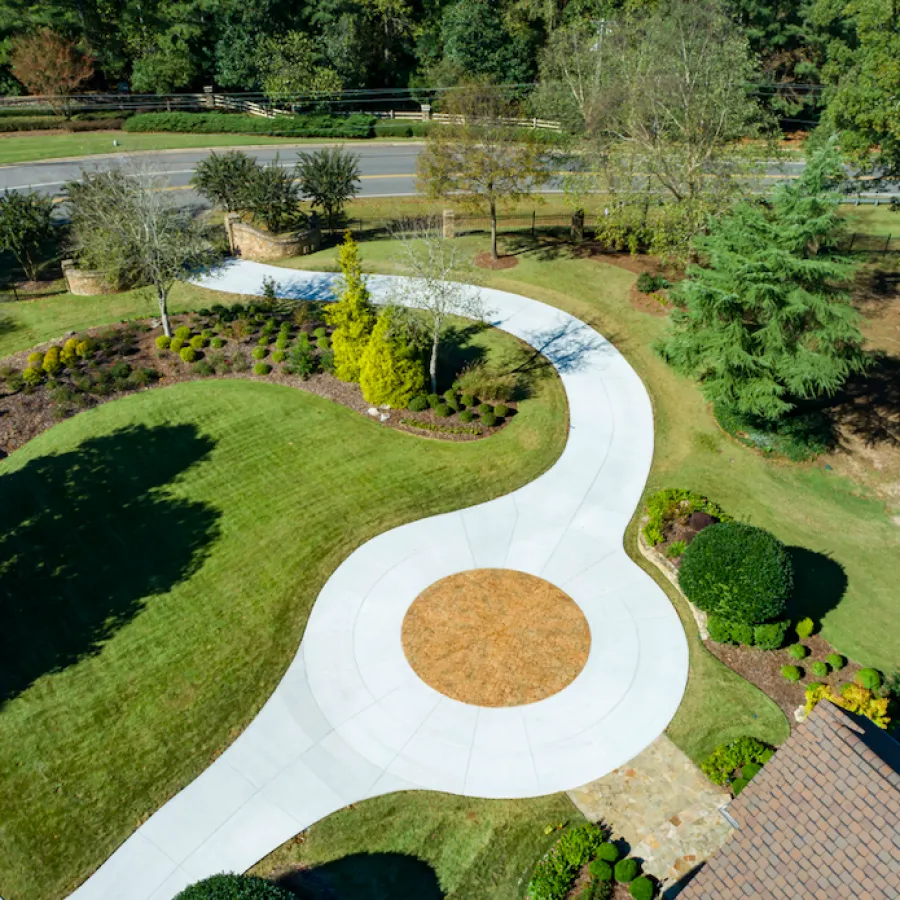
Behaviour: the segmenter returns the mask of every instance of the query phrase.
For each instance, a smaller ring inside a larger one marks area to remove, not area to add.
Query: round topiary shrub
[[[487,403],[481,403],[478,407],[478,411],[482,416],[494,413],[494,409],[492,405]]]
[[[313,335],[318,339],[327,338],[327,329],[324,327],[319,327],[314,330]]]
[[[460,404],[464,407],[468,408],[476,405],[476,399],[474,395],[470,394],[462,394],[460,397]]]
[[[475,415],[471,409],[464,409],[459,415],[460,422],[465,423],[470,423],[474,421]]]
[[[39,384],[43,378],[43,374],[42,370],[30,365],[23,370],[22,375],[22,379],[26,386],[33,386]]]
[[[800,667],[793,665],[785,665],[781,667],[781,674],[783,678],[789,682],[794,683],[799,682],[802,677],[802,670]]]
[[[854,676],[854,681],[862,687],[872,691],[878,690],[881,686],[883,682],[882,674],[877,670],[873,668],[862,668]]]
[[[788,653],[795,659],[799,661],[804,659],[809,654],[809,650],[805,645],[797,643],[792,645],[788,649]]]
[[[756,763],[748,763],[741,767],[741,778],[748,782],[757,774],[761,771],[762,766]]]
[[[224,345],[225,341],[220,337],[214,337],[210,342],[210,347],[214,349],[221,349]]]
[[[184,343],[187,342],[191,335],[191,328],[187,325],[176,328],[174,333],[174,337],[180,340]]]
[[[170,342],[169,349],[173,352],[178,353],[183,348],[184,344],[184,340],[175,336]]]
[[[716,615],[709,615],[707,623],[707,627],[710,639],[718,643],[732,643],[731,631],[733,623],[728,620]]]
[[[262,376],[268,375],[273,370],[270,364],[259,362],[254,365],[253,370],[254,374]]]
[[[492,413],[488,413],[486,414],[482,414],[480,418],[481,424],[487,427],[494,427],[497,423],[497,417]]]
[[[643,875],[636,878],[630,883],[629,890],[631,895],[634,900],[652,900],[656,892],[655,882]]]
[[[435,393],[430,393],[426,398],[429,405],[432,409],[436,408],[442,401],[439,395]]]
[[[613,874],[613,869],[609,862],[599,859],[595,859],[589,865],[589,871],[591,875],[599,881],[608,882],[612,880]]]
[[[171,338],[168,336],[163,334],[158,336],[155,340],[156,347],[160,350],[166,350],[170,348]]]
[[[810,664],[810,670],[813,675],[817,677],[826,677],[829,673],[829,667],[827,662],[823,661],[815,661]]]
[[[596,858],[610,863],[615,863],[620,857],[619,851],[615,844],[609,842],[605,842],[597,849]]]
[[[200,350],[204,348],[206,344],[206,339],[201,335],[196,335],[189,340],[190,346],[196,350]]]
[[[752,646],[754,641],[754,626],[741,622],[732,622],[731,635],[732,639],[739,644],[747,646]]]
[[[272,353],[272,361],[275,363],[280,363],[284,361],[286,357],[286,352],[283,350],[277,350]]]
[[[426,396],[421,395],[411,399],[408,405],[408,409],[412,412],[421,412],[428,408],[429,404]]]
[[[614,873],[616,881],[620,883],[629,883],[635,879],[639,872],[639,865],[636,859],[626,858],[617,862],[615,866]]]
[[[28,355],[27,360],[28,365],[32,367],[40,368],[43,362],[44,356],[43,352],[39,351],[33,351]]]
[[[267,356],[268,352],[267,348],[263,347],[257,347],[253,349],[251,356],[252,355],[254,359],[261,360]]]
[[[175,900],[295,900],[294,895],[272,883],[264,879],[252,876],[232,874],[219,874],[190,885],[178,894]]]
[[[798,621],[795,626],[795,631],[799,639],[803,640],[811,636],[815,628],[815,624],[812,618],[807,617]]]
[[[684,554],[679,572],[679,585],[690,601],[705,612],[722,616],[732,621],[755,625],[777,618],[783,614],[793,586],[792,562],[783,543],[763,529],[737,522],[720,522],[703,529],[690,544]]]
[[[758,648],[764,650],[775,650],[780,649],[784,642],[785,636],[790,626],[790,621],[786,619],[780,621],[756,625],[753,629],[754,635],[754,645]]]
[[[506,417],[509,413],[509,408],[504,404],[499,404],[494,407],[494,413],[498,418],[502,418]]]
[[[445,403],[439,403],[434,409],[435,414],[439,417],[449,417],[452,413],[450,406]]]
[[[269,343],[269,339],[266,335],[262,335],[257,342],[258,346],[267,347]]]
[[[191,363],[195,362],[198,356],[197,352],[192,346],[184,346],[179,352],[181,360],[186,363]]]
[[[846,658],[840,654],[836,653],[831,653],[826,658],[827,661],[832,670],[837,671],[843,669],[846,664]]]
[[[743,778],[737,778],[730,785],[733,795],[736,798],[749,783],[747,779]]]

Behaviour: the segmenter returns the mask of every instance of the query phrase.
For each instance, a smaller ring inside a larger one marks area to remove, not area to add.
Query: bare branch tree
[[[481,320],[487,313],[479,288],[466,281],[472,278],[471,264],[458,242],[444,237],[441,229],[427,222],[420,222],[397,226],[393,233],[400,246],[400,262],[413,278],[400,280],[393,299],[397,304],[413,311],[406,319],[414,332],[421,332],[430,345],[429,370],[432,392],[437,391],[437,365],[441,339],[449,317],[457,315]]]

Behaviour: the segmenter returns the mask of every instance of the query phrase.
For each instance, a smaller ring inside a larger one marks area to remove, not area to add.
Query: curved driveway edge
[[[73,896],[79,900],[169,900],[189,883],[220,871],[243,871],[297,833],[347,804],[401,789],[427,789],[481,797],[521,798],[574,788],[603,775],[633,758],[663,731],[678,708],[688,677],[688,647],[679,617],[661,588],[625,554],[622,537],[639,501],[653,457],[653,420],[650,400],[637,374],[609,342],[568,313],[519,295],[487,289],[482,292],[490,322],[538,348],[558,370],[569,401],[570,435],[562,456],[552,468],[522,489],[479,506],[410,523],[374,538],[350,555],[327,581],[313,608],[299,651],[271,698],[241,736],[199,777],[143,824]],[[484,566],[517,569],[553,582],[577,602],[591,627],[591,650],[583,672],[562,691],[535,704],[509,708],[474,707],[445,697],[422,682],[407,663],[401,644],[401,621],[413,599],[431,583],[460,571]],[[259,296],[264,275],[276,279],[281,296],[328,299],[335,276],[239,261],[198,282],[207,288]],[[390,301],[397,278],[372,275],[367,281],[376,301]]]

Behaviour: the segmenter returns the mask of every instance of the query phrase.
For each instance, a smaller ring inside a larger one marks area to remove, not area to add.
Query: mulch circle
[[[440,693],[465,703],[488,707],[516,706],[536,702],[560,691],[575,679],[586,663],[590,649],[590,629],[578,605],[562,591],[543,579],[518,571],[499,569],[476,569],[443,578],[422,592],[408,609],[402,625],[402,644],[407,659],[420,678]]]
[[[637,311],[656,317],[664,317],[669,315],[674,307],[665,290],[648,294],[638,290],[635,284],[629,288],[628,295],[630,304]]]
[[[493,270],[504,270],[513,268],[518,265],[518,258],[514,256],[502,255],[496,260],[492,258],[490,252],[486,251],[478,254],[474,259],[475,265],[481,268]]]

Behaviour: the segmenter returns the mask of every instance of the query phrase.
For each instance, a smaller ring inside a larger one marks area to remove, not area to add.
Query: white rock
[[[373,417],[377,417],[379,416],[379,412],[377,408],[373,407],[372,407],[367,410],[367,411],[369,415]]]

